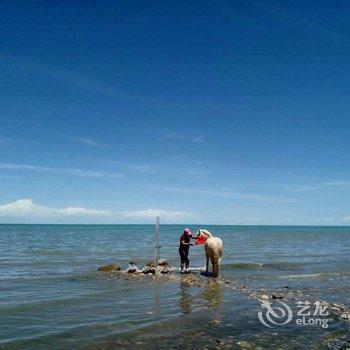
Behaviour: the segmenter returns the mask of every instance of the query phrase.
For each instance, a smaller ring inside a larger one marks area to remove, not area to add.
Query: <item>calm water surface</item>
[[[243,340],[263,349],[297,349],[350,348],[348,321],[330,320],[328,329],[315,326],[298,326],[294,323],[269,328],[262,325],[257,316],[261,308],[260,303],[248,294],[264,289],[267,295],[283,287],[291,297],[283,299],[295,311],[297,300],[324,301],[349,306],[350,266],[350,227],[274,227],[206,226],[224,241],[224,257],[222,263],[222,280],[215,281],[196,273],[194,280],[175,271],[173,280],[145,276],[135,279],[127,279],[115,274],[104,274],[96,271],[97,267],[114,262],[126,267],[131,260],[136,261],[141,268],[154,254],[154,226],[143,225],[0,225],[0,349],[136,348],[152,349],[157,348],[238,348],[236,343]],[[165,225],[161,227],[161,255],[173,266],[179,266],[177,246],[183,226]],[[205,265],[203,247],[197,246],[190,249],[191,266],[199,268]],[[200,226],[190,226],[194,232]]]

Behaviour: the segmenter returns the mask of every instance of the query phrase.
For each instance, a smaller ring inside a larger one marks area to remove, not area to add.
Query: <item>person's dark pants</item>
[[[185,264],[186,268],[188,268],[189,264],[189,260],[188,256],[189,250],[186,250],[179,248],[179,253],[181,261],[181,264]]]

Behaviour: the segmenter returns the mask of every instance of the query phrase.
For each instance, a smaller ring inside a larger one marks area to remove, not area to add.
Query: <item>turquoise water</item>
[[[0,348],[9,349],[136,348],[193,348],[194,344],[211,348],[237,348],[236,342],[244,340],[260,348],[337,348],[349,345],[349,322],[333,318],[328,329],[317,327],[298,327],[293,323],[268,329],[259,322],[257,315],[261,308],[259,301],[249,296],[264,289],[264,293],[269,294],[277,290],[285,290],[285,301],[294,307],[297,300],[320,300],[349,306],[350,264],[350,227],[272,227],[242,226],[205,226],[215,235],[220,237],[224,243],[221,280],[214,280],[196,272],[189,276],[183,276],[176,270],[172,273],[173,279],[166,276],[154,279],[151,275],[132,279],[115,274],[96,272],[99,266],[110,263],[116,263],[126,267],[132,259],[141,267],[154,255],[154,227],[149,225],[0,225]],[[184,226],[162,225],[161,230],[161,257],[166,258],[172,266],[179,266],[178,240]],[[191,266],[199,269],[205,265],[203,246],[190,248]],[[194,232],[200,226],[190,226]]]

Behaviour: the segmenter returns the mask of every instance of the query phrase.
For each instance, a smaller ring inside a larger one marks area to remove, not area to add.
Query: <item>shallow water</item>
[[[259,301],[249,295],[263,288],[266,294],[285,288],[285,301],[295,313],[297,300],[324,301],[349,305],[350,257],[350,227],[274,227],[206,226],[224,241],[224,255],[222,263],[222,279],[214,280],[197,274],[182,276],[177,272],[172,274],[174,278],[145,276],[133,279],[124,278],[117,274],[99,273],[96,267],[114,262],[126,267],[131,260],[136,261],[141,268],[154,254],[154,226],[143,225],[0,225],[0,348],[10,349],[115,348],[184,348],[239,348],[236,343],[243,340],[259,348],[338,348],[349,346],[349,322],[331,318],[328,329],[317,326],[297,326],[294,322],[269,328],[261,324],[257,316],[261,308]],[[178,266],[178,239],[183,227],[174,225],[162,225],[161,230],[161,256],[167,259],[172,266]],[[191,266],[204,267],[204,247],[198,246],[190,249]],[[190,226],[193,231],[200,227]]]

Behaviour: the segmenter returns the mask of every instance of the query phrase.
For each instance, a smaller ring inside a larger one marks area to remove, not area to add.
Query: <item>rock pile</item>
[[[101,272],[114,272],[119,271],[124,274],[124,273],[133,275],[142,274],[151,274],[153,275],[158,273],[163,274],[168,274],[170,271],[168,267],[169,265],[166,259],[160,259],[157,266],[154,260],[149,260],[144,268],[139,269],[135,261],[130,261],[128,266],[125,270],[121,270],[120,266],[115,264],[111,264],[99,267],[97,270]]]

